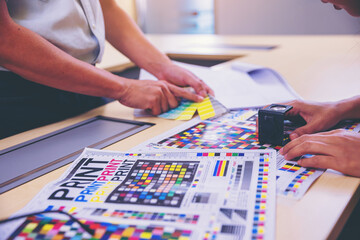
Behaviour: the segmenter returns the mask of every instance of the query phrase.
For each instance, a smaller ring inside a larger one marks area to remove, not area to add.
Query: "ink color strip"
[[[199,161],[171,161],[141,160],[137,160],[133,167],[125,179],[108,197],[105,202],[123,204],[135,204],[174,207],[180,207],[182,201],[187,191],[191,186],[196,173]]]
[[[146,212],[142,211],[122,210],[118,210],[110,211],[106,209],[97,208],[90,214],[96,216],[101,216],[114,218],[119,219],[141,220],[156,221],[169,222],[178,223],[193,224],[197,224],[199,219],[199,215],[189,214],[166,213],[162,212]]]
[[[287,163],[286,164],[282,166],[279,170],[283,171],[294,172],[295,172],[301,169],[301,166],[297,165],[298,164]]]
[[[357,133],[359,133],[360,131],[360,123],[358,122],[354,123],[348,125],[343,128],[350,131],[353,131]]]
[[[267,198],[268,177],[269,167],[269,154],[260,154],[259,165],[259,171],[257,185],[254,215],[253,220],[252,239],[264,239],[266,223]]]
[[[100,222],[96,222],[85,220],[79,220],[91,229],[95,231],[95,233],[92,237],[83,229],[82,229],[78,223],[72,220],[60,220],[48,217],[41,217],[33,216],[28,218],[11,234],[10,239],[24,239],[28,240],[43,239],[85,239],[83,240],[92,239],[130,239],[135,240],[158,239],[189,240],[193,231],[190,230],[185,230],[173,227],[153,226],[154,225],[145,226],[122,224],[115,224]]]
[[[296,195],[303,182],[313,174],[317,171],[316,170],[308,168],[307,169],[299,174],[293,179],[285,190],[285,194],[288,195]]]
[[[218,160],[216,163],[215,168],[213,174],[213,176],[221,177],[226,176],[229,163],[229,161],[223,160]]]
[[[199,115],[202,120],[206,120],[207,119],[215,116],[215,112],[210,100],[209,97],[206,97],[198,106],[198,111]]]
[[[196,154],[197,157],[206,157],[210,156],[211,157],[215,156],[219,156],[222,154],[220,153],[213,153],[209,152],[208,154],[208,152],[204,153],[200,153],[202,152]]]

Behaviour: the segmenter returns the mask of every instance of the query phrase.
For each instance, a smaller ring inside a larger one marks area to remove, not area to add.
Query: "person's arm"
[[[209,93],[213,95],[213,91],[200,79],[190,72],[172,63],[168,57],[153,46],[145,37],[134,21],[120,8],[114,0],[100,0],[105,22],[106,38],[113,46],[132,60],[135,64],[151,73],[159,79],[164,80],[181,87],[189,86],[193,87],[196,93],[204,97]],[[194,94],[190,100],[198,101],[203,100],[195,95]],[[181,96],[183,93],[174,92],[176,96]],[[175,91],[180,89],[172,89]]]
[[[93,66],[76,59],[65,53],[37,34],[15,23],[9,15],[5,1],[1,0],[0,5],[0,65],[15,73],[19,74],[25,78],[35,82],[56,88],[96,96],[103,96],[117,99],[120,97],[125,84],[114,76],[107,72],[93,67]]]
[[[115,99],[126,106],[144,109],[149,109],[156,115],[166,111],[170,108],[177,106],[177,100],[169,89],[176,87],[165,82],[159,81],[138,81],[119,77],[108,72],[81,61],[64,52],[37,34],[15,23],[9,15],[5,0],[0,0],[0,65],[15,73],[20,75],[26,79],[40,84],[68,91],[95,96],[100,96]]]
[[[336,102],[322,103],[318,103],[299,101],[297,100],[286,104],[293,106],[293,109],[288,112],[287,115],[292,116],[301,115],[299,116],[303,117],[307,124],[304,126],[296,129],[290,136],[291,139],[294,139],[305,134],[309,134],[314,133],[321,131],[326,130],[334,126],[340,121],[346,119],[355,119],[360,118],[360,95],[355,97]]]

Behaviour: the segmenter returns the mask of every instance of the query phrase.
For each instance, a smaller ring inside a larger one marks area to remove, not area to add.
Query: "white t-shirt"
[[[101,7],[98,0],[8,0],[7,5],[11,17],[16,23],[25,27],[40,35],[65,52],[80,60],[93,64],[100,62],[103,54],[105,42],[105,32],[104,21]],[[1,70],[5,70],[3,67]]]

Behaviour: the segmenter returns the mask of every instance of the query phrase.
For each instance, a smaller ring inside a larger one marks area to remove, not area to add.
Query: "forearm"
[[[161,73],[165,66],[170,63],[170,59],[158,50],[149,42],[133,20],[119,7],[117,5],[115,1],[103,0],[101,3],[105,20],[106,38],[114,47],[131,59],[134,63],[150,72],[156,76],[161,78],[162,73]]]
[[[360,119],[360,96],[356,96],[351,98],[340,101],[336,104],[336,110],[337,108],[340,115],[342,120],[347,119]]]
[[[11,19],[4,17],[4,5],[1,5],[2,16],[0,20],[0,65],[15,73],[16,73],[31,81],[59,89],[95,96],[101,96],[118,99],[125,85],[128,80],[122,79],[110,73],[83,62],[72,57],[33,32],[13,22]]]

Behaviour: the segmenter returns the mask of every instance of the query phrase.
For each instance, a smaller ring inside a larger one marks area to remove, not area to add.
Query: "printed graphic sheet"
[[[86,149],[81,155],[69,168],[60,179],[46,186],[19,214],[45,210],[61,210],[70,213],[94,232],[92,236],[75,221],[59,214],[45,214],[33,216],[4,225],[0,225],[0,234],[13,238],[36,239],[40,238],[65,239],[120,239],[176,239],[274,239],[275,235],[276,166],[275,162],[276,154],[275,150],[199,150],[165,151],[134,153],[111,152],[92,149]]]
[[[248,109],[246,110],[239,110],[228,113],[220,117],[203,121],[195,119],[154,138],[136,147],[133,151],[158,151],[161,149],[245,149],[249,150],[266,149],[273,149],[278,150],[282,147],[268,144],[261,145],[258,141],[256,133],[256,127],[257,109]],[[277,194],[283,196],[299,199],[303,196],[311,185],[324,171],[323,169],[311,169],[298,166],[290,171],[285,171],[281,168],[297,163],[292,161],[286,161],[280,154],[277,158],[278,171],[277,172]],[[305,176],[300,174],[308,174]]]

